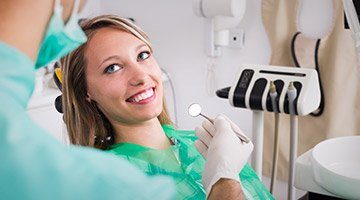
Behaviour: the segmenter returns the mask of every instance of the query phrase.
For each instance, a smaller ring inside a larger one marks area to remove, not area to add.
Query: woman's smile
[[[132,96],[126,100],[127,102],[137,104],[146,104],[152,101],[156,98],[155,90],[152,86],[151,88],[144,90]]]

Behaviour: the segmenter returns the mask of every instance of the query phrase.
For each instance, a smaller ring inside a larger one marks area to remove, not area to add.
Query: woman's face
[[[148,46],[142,41],[133,35],[127,32],[112,28],[100,28],[93,36],[88,43],[85,53],[85,58],[87,62],[86,71],[86,75],[89,99],[96,102],[98,106],[111,123],[130,124],[135,124],[147,121],[155,118],[161,113],[163,102],[163,89],[160,69]]]

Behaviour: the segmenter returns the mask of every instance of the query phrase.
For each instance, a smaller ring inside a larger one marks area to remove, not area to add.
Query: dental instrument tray
[[[321,97],[317,71],[313,69],[277,66],[246,64],[241,66],[240,70],[235,83],[233,86],[221,89],[216,92],[217,96],[224,98],[228,98],[232,106],[237,107],[245,108],[253,110],[260,110],[273,112],[273,108],[270,95],[270,83],[273,82],[275,86],[277,95],[275,101],[279,112],[289,114],[289,104],[287,90],[291,82],[296,89],[297,94],[294,102],[295,110],[295,114],[303,116],[315,111],[319,106]]]

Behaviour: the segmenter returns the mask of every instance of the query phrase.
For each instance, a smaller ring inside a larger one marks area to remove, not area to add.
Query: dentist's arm
[[[215,183],[212,188],[208,198],[210,200],[214,200],[221,199],[226,200],[241,199],[239,200],[245,199],[244,196],[240,183],[234,180],[230,179],[222,179]]]
[[[214,125],[207,120],[203,122],[202,126],[196,128],[196,134],[199,139],[194,143],[199,152],[203,155],[206,160],[205,168],[203,172],[203,176],[202,181],[208,197],[212,199],[219,195],[223,198],[229,196],[229,199],[239,199],[239,195],[243,197],[239,175],[240,171],[246,163],[253,149],[253,145],[251,142],[243,144],[231,127],[235,125],[225,116],[221,115],[214,119]]]

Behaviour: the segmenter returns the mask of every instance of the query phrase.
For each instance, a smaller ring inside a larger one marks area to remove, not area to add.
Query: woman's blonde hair
[[[64,119],[71,143],[77,145],[88,146],[103,149],[107,148],[114,143],[114,135],[112,127],[109,121],[93,101],[89,102],[87,99],[87,88],[85,70],[87,63],[84,54],[87,47],[87,42],[79,47],[60,61],[62,72],[63,82],[62,89],[63,93],[62,98],[62,106],[64,115]],[[87,36],[89,41],[99,28],[100,29],[106,27],[117,29],[130,33],[142,41],[149,46],[151,52],[153,51],[147,35],[138,27],[130,21],[130,20],[113,15],[103,15],[90,19],[86,19],[81,22],[81,26]],[[167,109],[165,101],[163,101],[163,109],[158,118],[161,124],[172,124]]]

